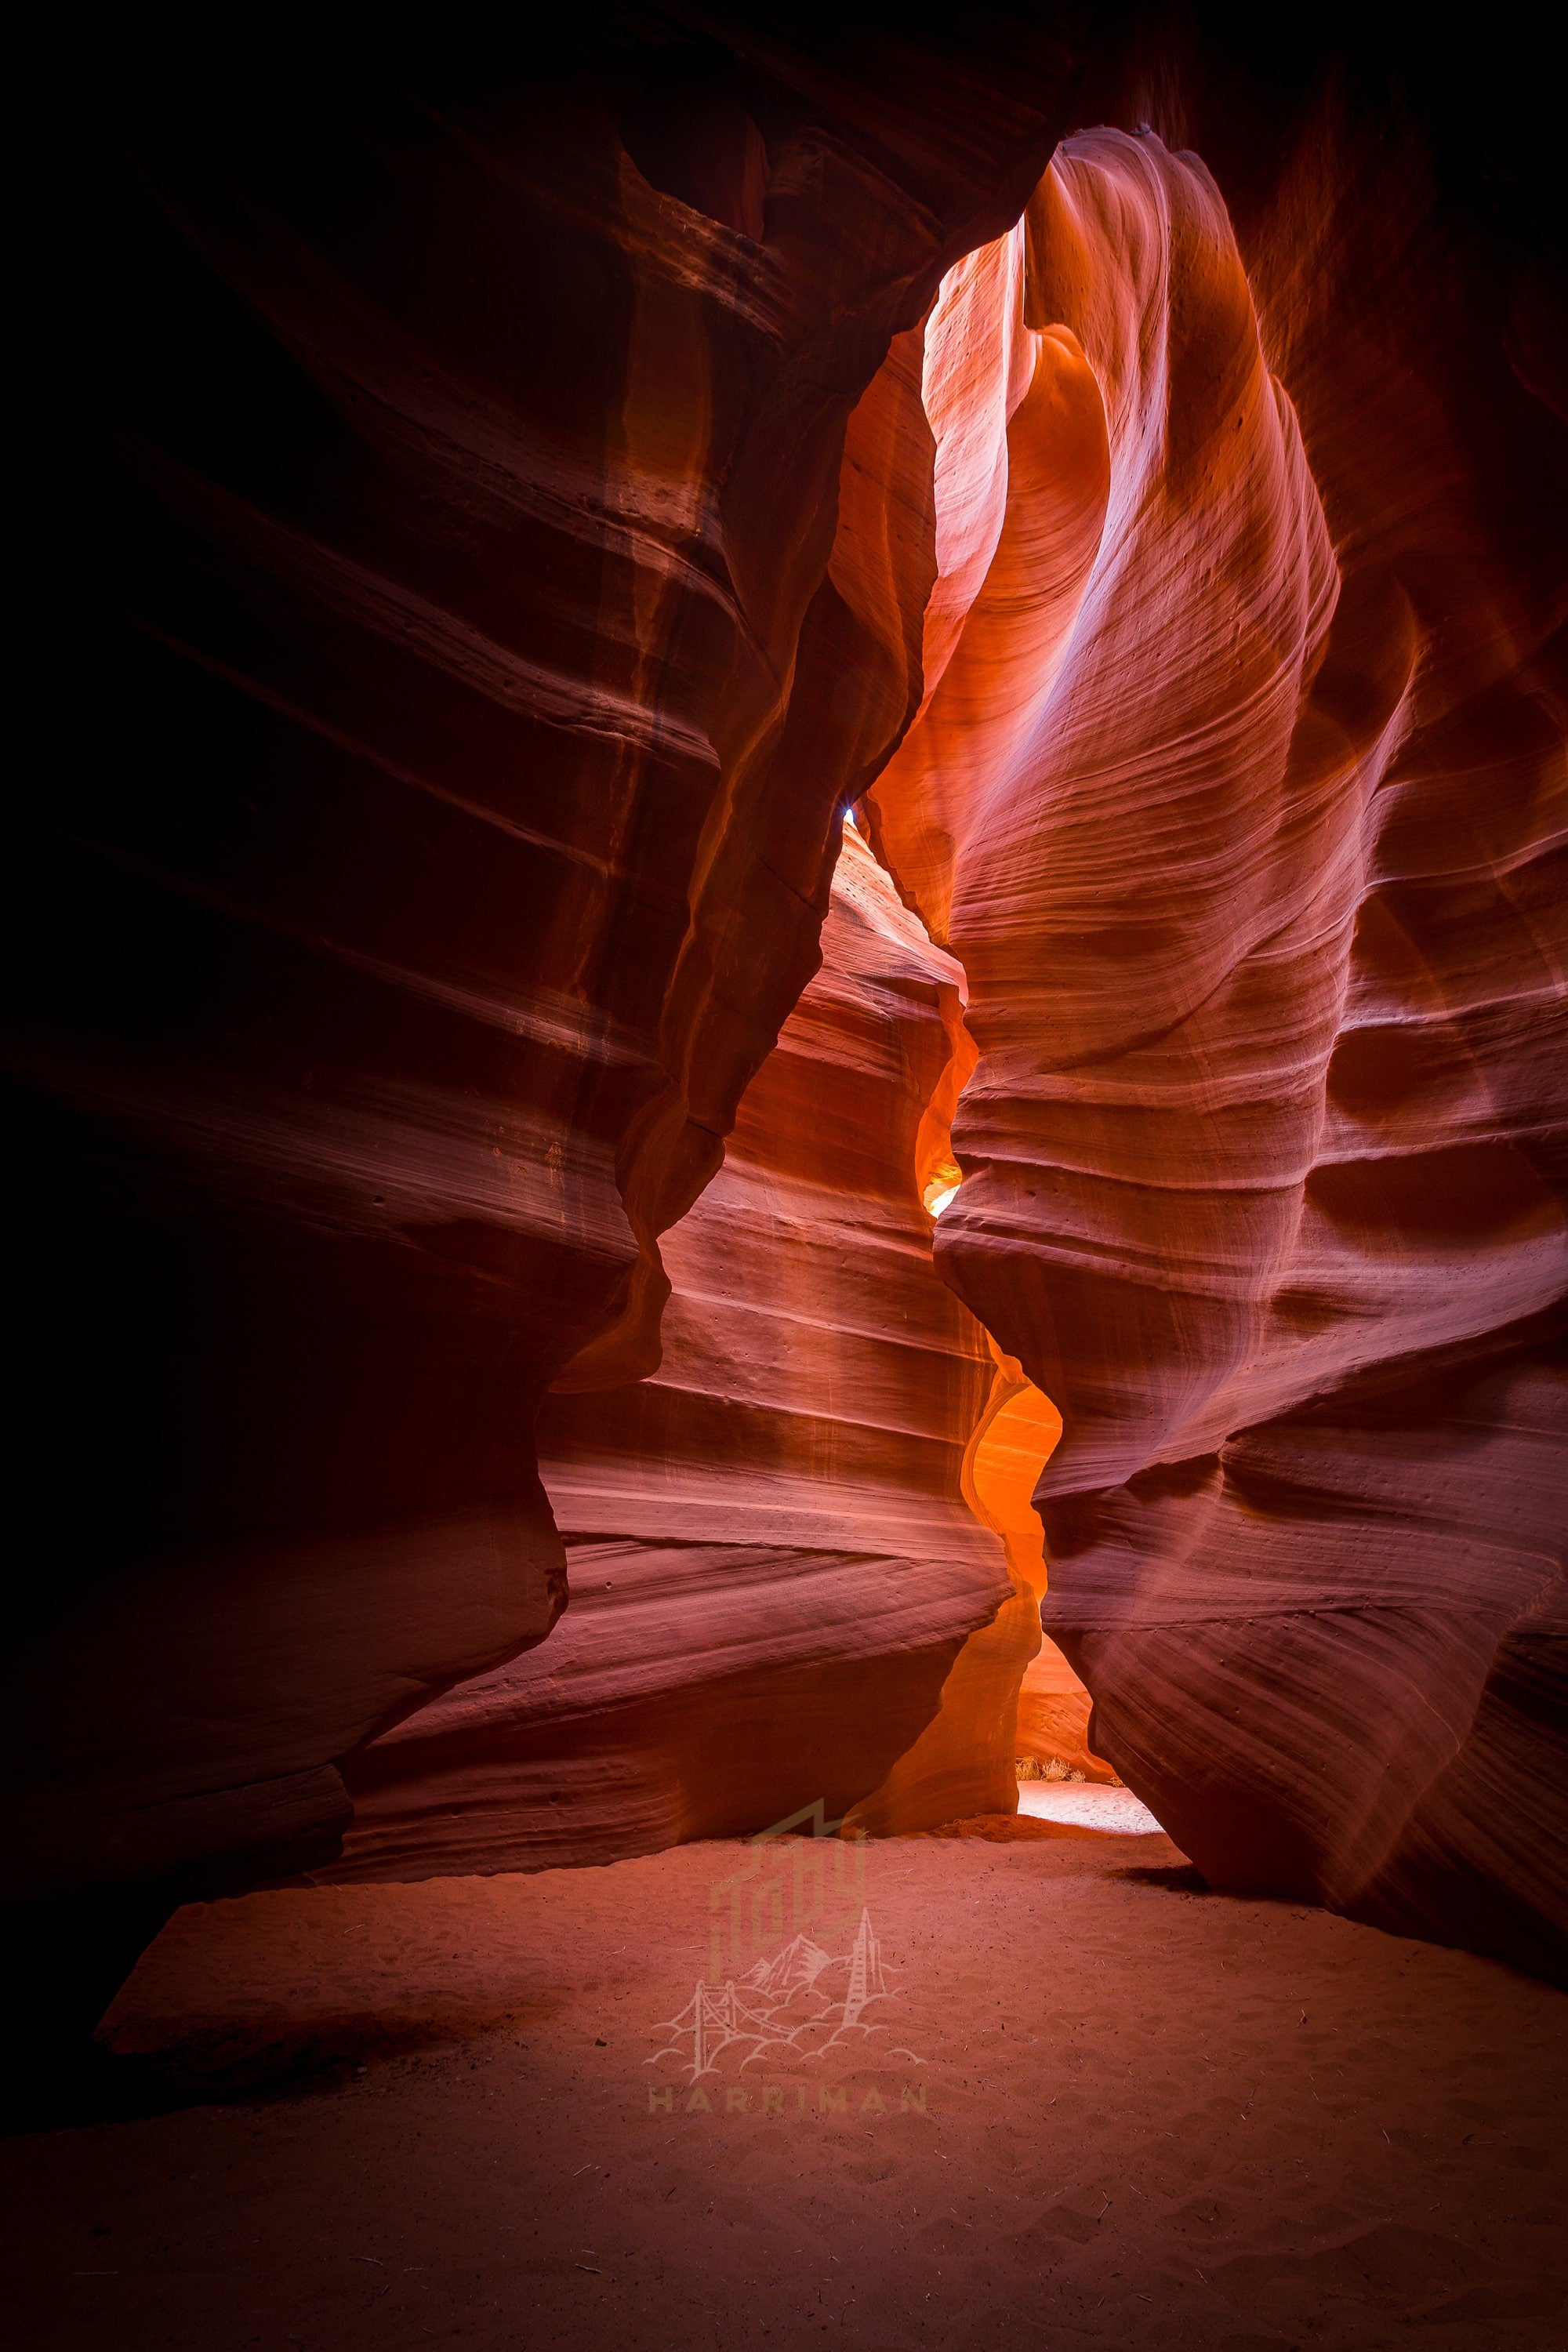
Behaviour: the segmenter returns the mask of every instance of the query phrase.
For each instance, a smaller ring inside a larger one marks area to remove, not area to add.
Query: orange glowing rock
[[[1564,1440],[1556,1301],[1563,1296],[1561,882],[1562,730],[1540,700],[1568,521],[1523,462],[1550,423],[1502,350],[1480,262],[1438,226],[1420,147],[1350,148],[1331,107],[1250,212],[1246,254],[1205,164],[1150,134],[1084,131],[1064,143],[1016,232],[951,276],[927,336],[924,400],[938,445],[936,550],[924,709],[868,799],[868,822],[902,889],[966,966],[978,1065],[952,1123],[963,1186],[936,1225],[937,1265],[1064,1421],[1040,1488],[1051,1566],[1043,1619],[1093,1691],[1102,1749],[1216,1883],[1290,1887],[1368,1916],[1559,1967],[1568,1904],[1539,1860],[1562,1794],[1544,1706],[1563,1622]],[[1476,463],[1467,432],[1519,454]]]
[[[878,1788],[855,1806],[847,1827],[878,1836],[919,1831],[956,1820],[1015,1811],[1019,1685],[1042,1644],[1037,1605],[1046,1582],[1040,1522],[1030,1497],[1046,1458],[1060,1432],[1059,1415],[1011,1362],[1003,1361],[994,1369],[989,1395],[969,1436],[963,1465],[963,1493],[976,1520],[1001,1538],[1013,1590],[991,1621],[972,1633],[947,1675],[933,1718]]]

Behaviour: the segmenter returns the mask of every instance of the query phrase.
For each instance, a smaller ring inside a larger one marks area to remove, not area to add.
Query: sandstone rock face
[[[1003,1535],[1016,1591],[1026,1608],[1032,1641],[1016,1697],[1012,1765],[1022,1759],[1058,1763],[1089,1780],[1110,1781],[1116,1775],[1089,1747],[1090,1695],[1055,1640],[1040,1634],[1040,1604],[1048,1591],[1049,1576],[1035,1493],[1061,1433],[1061,1416],[1055,1404],[1024,1376],[1016,1360],[1001,1358],[986,1414],[972,1438],[966,1459],[966,1492],[977,1517]]]
[[[735,17],[687,37],[609,11],[566,31],[542,62],[396,55],[212,63],[211,44],[109,69],[59,134],[62,313],[44,340],[58,370],[59,493],[40,595],[60,614],[75,735],[63,775],[28,807],[16,897],[8,1176],[34,1280],[16,1334],[37,1423],[22,1454],[44,1476],[68,1427],[71,1464],[5,1688],[23,1820],[10,1853],[12,1892],[232,1883],[329,1856],[349,1815],[338,1762],[378,1727],[546,1634],[564,1595],[563,1557],[528,1438],[540,1396],[570,1364],[579,1382],[623,1381],[658,1360],[658,1238],[715,1172],[737,1101],[815,967],[842,803],[875,770],[915,700],[931,512],[874,468],[930,463],[926,432],[881,434],[837,505],[847,420],[954,257],[1005,228],[1051,149],[1071,60],[1050,22],[1013,27],[974,58],[942,36],[902,45],[895,89],[875,41],[817,51]]]
[[[19,774],[5,1061],[22,1465],[45,1530],[7,1630],[8,1874],[34,1953],[109,1950],[96,1892],[122,1890],[131,1940],[182,1896],[307,1869],[378,1874],[618,1853],[815,1806],[889,1831],[1011,1802],[1014,1747],[1121,1771],[1217,1884],[1279,1886],[1546,1969],[1562,1952],[1563,1557],[1563,416],[1548,277],[1488,222],[1510,185],[1489,147],[1483,201],[1389,87],[1219,55],[1202,12],[1070,41],[1053,12],[781,32],[778,14],[601,10],[475,61],[417,54],[216,65],[183,90],[153,44],[61,119],[45,211],[59,234],[47,541],[26,578],[47,637],[34,691],[56,721],[47,765]],[[922,931],[852,847],[811,992],[850,803]]]
[[[539,1423],[542,1475],[566,1545],[572,1600],[547,1643],[439,1697],[371,1744],[346,1769],[355,1816],[332,1876],[410,1876],[595,1861],[766,1826],[814,1808],[818,1823],[835,1822],[877,1786],[932,1716],[962,1644],[1012,1599],[1001,1543],[973,1517],[961,1491],[966,1442],[984,1402],[992,1367],[984,1335],[931,1267],[930,1221],[916,1192],[916,1142],[959,1034],[961,974],[899,902],[887,877],[850,831],[837,871],[818,972],[742,1102],[722,1169],[663,1244],[672,1292],[663,1316],[662,1362],[640,1384],[551,1398]]]
[[[870,799],[873,831],[903,891],[966,966],[979,1064],[953,1122],[963,1183],[938,1231],[938,1265],[1064,1421],[1039,1488],[1051,1570],[1043,1620],[1094,1693],[1096,1743],[1215,1884],[1282,1887],[1540,1967],[1560,1965],[1563,1590],[1563,678],[1553,650],[1568,536],[1548,412],[1500,332],[1481,254],[1446,230],[1420,141],[1356,140],[1325,103],[1247,207],[1244,249],[1205,163],[1148,132],[1088,131],[1065,142],[1016,233],[948,278],[926,334],[923,399],[934,433],[939,583],[927,616],[926,706]]]
[[[991,1390],[969,1435],[963,1464],[962,1488],[974,1519],[1002,1541],[1012,1589],[991,1622],[974,1630],[952,1666],[931,1720],[882,1782],[853,1809],[847,1827],[874,1835],[908,1833],[961,1821],[1012,1814],[1016,1808],[1017,1759],[1038,1752],[1082,1768],[1090,1704],[1089,1694],[1055,1643],[1042,1638],[1039,1612],[1047,1580],[1040,1521],[1032,1495],[1062,1425],[1054,1406],[993,1343]],[[1094,1778],[1114,1777],[1097,1759]]]

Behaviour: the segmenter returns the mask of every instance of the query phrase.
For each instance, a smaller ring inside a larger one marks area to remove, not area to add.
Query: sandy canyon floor
[[[115,2049],[165,2085],[166,2111],[12,2139],[2,2151],[13,2339],[37,2347],[512,2346],[785,2347],[848,2338],[867,2351],[1041,2345],[1242,2350],[1278,2345],[1534,2352],[1566,2341],[1568,2121],[1563,1997],[1501,1967],[1288,1905],[1210,1895],[1163,1836],[1106,1835],[1023,1818],[979,1834],[895,1840],[858,1852],[826,1840],[696,1845],[599,1869],[257,1895],[180,1913],[123,1992],[105,2029]]]

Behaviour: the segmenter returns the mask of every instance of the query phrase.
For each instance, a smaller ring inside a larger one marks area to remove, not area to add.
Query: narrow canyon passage
[[[543,1407],[539,1428],[542,1480],[567,1548],[571,1606],[545,1643],[407,1717],[355,1759],[345,1775],[355,1813],[341,1858],[311,1874],[320,1882],[617,1859],[683,1839],[762,1830],[814,1804],[852,1832],[884,1835],[1013,1809],[1020,1759],[1105,1782],[1116,1776],[1087,1749],[1089,1695],[1038,1623],[1047,1575],[1033,1493],[1060,1418],[936,1277],[925,1202],[951,1164],[951,1121],[973,1067],[962,968],[935,947],[847,821],[823,936],[823,964],[743,1099],[723,1168],[659,1246],[668,1284],[657,1370],[620,1387],[570,1383]]]
[[[47,759],[13,763],[3,1087],[18,1570],[0,1643],[7,2298],[37,2347],[705,2345],[1026,2346],[1544,2352],[1567,2313],[1568,1671],[1568,390],[1551,80],[1521,25],[1475,40],[1346,14],[1277,24],[1207,5],[836,13],[587,0],[556,24],[380,26],[370,44],[233,24],[89,38],[37,84],[40,538],[22,562]]]
[[[953,1087],[963,975],[906,910],[860,839],[847,826],[823,935],[823,962],[742,1102],[722,1168],[660,1246],[668,1283],[657,1370],[624,1386],[570,1385],[545,1402],[538,1428],[542,1478],[567,1549],[572,1603],[547,1643],[410,1716],[356,1759],[347,1777],[356,1812],[340,1860],[317,1876],[354,1878],[615,1859],[688,1838],[757,1832],[814,1803],[837,1821],[876,1790],[938,1706],[956,1655],[1009,1591],[1003,1549],[964,1502],[964,1450],[985,1402],[991,1367],[983,1332],[935,1275],[916,1172]],[[994,1756],[965,1712],[952,1783],[895,1807],[898,1827],[921,1827],[1001,1802],[1012,1776],[1011,1727]]]

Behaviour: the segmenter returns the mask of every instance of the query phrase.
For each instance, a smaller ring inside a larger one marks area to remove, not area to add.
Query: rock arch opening
[[[1106,529],[1110,458],[1101,389],[1071,328],[1031,320],[1029,227],[1023,222],[961,262],[944,278],[923,336],[921,396],[933,444],[934,579],[922,617],[922,698],[912,724],[865,806],[866,826],[902,894],[942,942],[951,945],[959,844],[984,828],[1011,766],[1025,750],[1063,658]],[[944,1684],[937,1717],[880,1789],[854,1810],[851,1824],[881,1832],[1015,1809],[1019,1783],[1039,1775],[1113,1783],[1115,1770],[1089,1748],[1089,1693],[1039,1620],[1048,1576],[1035,1491],[1061,1433],[1061,1415],[1045,1392],[988,1332],[992,1385],[963,1453],[963,1494],[976,1520],[1002,1540],[1012,1590],[991,1622],[970,1636]],[[921,1125],[916,1182],[933,1226],[955,1211],[964,1181],[952,1131],[981,1050],[960,1008],[948,1071]]]

